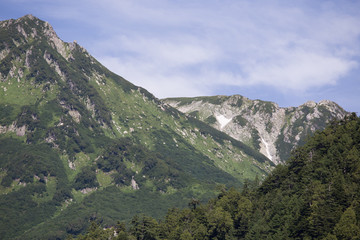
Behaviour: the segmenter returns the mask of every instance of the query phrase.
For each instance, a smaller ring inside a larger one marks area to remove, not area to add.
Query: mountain
[[[174,98],[164,99],[163,101],[168,104],[187,114],[205,122],[217,129],[224,132],[234,138],[245,143],[249,146],[259,151],[270,159],[276,164],[285,162],[290,155],[290,152],[297,146],[302,145],[308,136],[313,134],[316,130],[323,130],[330,120],[334,120],[341,119],[349,113],[333,102],[326,100],[317,103],[310,101],[298,107],[289,107],[285,108],[279,107],[276,103],[258,100],[251,100],[245,97],[237,95],[231,96],[220,96],[185,98]]]
[[[253,189],[245,188],[240,193],[234,189],[221,192],[217,197],[212,199],[206,204],[200,204],[193,200],[186,209],[171,209],[163,219],[159,222],[147,216],[135,216],[127,230],[122,224],[105,229],[94,223],[87,233],[77,239],[90,239],[94,237],[100,239],[243,239],[360,239],[360,184],[360,118],[352,114],[339,121],[334,121],[323,131],[316,132],[303,146],[296,149],[286,164],[279,164],[260,186]],[[118,238],[114,237],[114,230],[118,233]]]
[[[117,220],[129,220],[135,213],[144,213],[157,218],[164,215],[170,206],[185,206],[190,199],[195,198],[204,201],[215,195],[224,185],[239,187],[245,182],[264,178],[275,165],[266,157],[243,143],[210,126],[163,103],[143,88],[136,86],[105,68],[83,48],[75,42],[66,44],[56,34],[50,24],[30,15],[19,18],[0,22],[0,234],[2,239],[62,239],[68,234],[77,234],[84,231],[90,220],[100,220],[105,224],[113,224]]]

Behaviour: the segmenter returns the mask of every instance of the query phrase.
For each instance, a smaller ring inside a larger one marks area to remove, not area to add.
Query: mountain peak
[[[22,51],[26,51],[25,62],[25,66],[29,67],[34,62],[29,61],[29,57],[35,52],[41,49],[45,49],[45,45],[50,45],[55,50],[64,58],[67,60],[73,59],[72,53],[78,44],[74,43],[66,43],[61,40],[56,33],[53,28],[48,22],[40,20],[40,19],[30,14],[29,14],[15,20],[13,19],[7,20],[0,22],[0,27],[4,30],[0,45],[0,60],[7,58],[13,58],[17,61],[21,60],[19,54],[22,55]],[[0,78],[6,78],[11,69],[5,66],[0,73]],[[50,60],[45,56],[50,56],[48,52],[44,53],[44,58]],[[34,44],[37,44],[40,49],[34,49]],[[15,49],[20,49],[14,52],[17,53],[10,53]],[[84,53],[85,51],[81,48]]]
[[[300,106],[302,106],[313,107],[311,108],[316,107],[317,103],[314,101],[310,101],[312,100],[308,101],[302,105]]]
[[[31,14],[28,14],[24,15],[25,16],[18,18],[21,19],[26,19],[35,20],[35,19],[39,20],[39,19]]]
[[[1,22],[1,27],[10,30],[10,29],[16,32],[17,31],[20,35],[20,37],[17,33],[14,37],[16,37],[16,39],[12,39],[17,42],[16,46],[17,45],[29,42],[31,39],[35,39],[41,36],[41,32],[43,32],[46,36],[46,32],[48,32],[47,36],[50,33],[52,35],[56,35],[56,34],[50,24],[39,19],[30,14],[24,16],[17,19],[13,19],[7,20]]]
[[[12,19],[1,21],[2,27],[11,26],[15,24],[30,23],[30,22],[35,24],[38,25],[41,23],[39,22],[43,22],[43,21],[36,17],[31,14],[27,14],[17,19]]]
[[[335,106],[340,107],[336,103],[330,100],[322,100],[318,102],[316,102],[311,100],[299,106],[300,107],[305,106],[313,108],[317,106],[326,106],[333,107]]]

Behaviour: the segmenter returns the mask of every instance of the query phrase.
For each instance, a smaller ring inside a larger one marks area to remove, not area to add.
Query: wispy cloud
[[[338,9],[329,2],[323,4],[309,3],[300,5],[286,4],[281,1],[254,2],[228,1],[223,2],[211,1],[180,5],[171,1],[156,1],[151,3],[144,1],[131,1],[120,2],[114,1],[107,4],[112,20],[100,24],[105,28],[112,28],[112,38],[94,44],[94,52],[108,67],[132,81],[148,88],[159,97],[179,95],[184,96],[192,93],[209,94],[213,85],[224,84],[238,86],[267,85],[284,90],[305,91],[310,88],[338,83],[339,79],[358,66],[356,59],[359,55],[360,18],[346,9]]]

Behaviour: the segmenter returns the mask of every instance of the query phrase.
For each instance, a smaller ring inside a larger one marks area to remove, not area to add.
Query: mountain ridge
[[[328,100],[323,100],[317,103],[313,101],[309,101],[297,107],[280,107],[277,103],[259,100],[252,100],[240,95],[225,96],[221,95],[209,96],[189,98],[171,98],[163,99],[164,102],[187,114],[195,117],[228,134],[236,139],[246,143],[250,146],[264,154],[276,164],[286,161],[292,149],[296,146],[303,143],[308,134],[312,134],[317,130],[322,130],[330,120],[338,120],[349,114],[336,103]]]

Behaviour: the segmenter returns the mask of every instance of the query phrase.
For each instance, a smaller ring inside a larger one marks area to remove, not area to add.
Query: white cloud
[[[85,1],[71,2],[70,7],[80,9],[78,17],[74,12],[66,13],[66,7],[54,8],[54,5],[48,5],[49,16],[54,13],[60,19],[63,12],[65,17],[76,19],[94,27],[94,32],[99,32],[104,36],[94,39],[85,39],[92,42],[89,51],[109,68],[133,82],[146,88],[159,97],[174,96],[204,95],[215,91],[210,90],[220,85],[237,86],[256,86],[261,85],[270,86],[283,91],[306,91],[312,88],[339,84],[342,78],[357,67],[360,54],[360,17],[357,11],[360,6],[356,1],[303,1],[299,2],[274,0],[268,1],[238,1],[232,0],[218,1],[214,0],[189,2],[164,0],[144,1],[125,1],[107,0],[103,1]]]
[[[157,67],[163,68],[164,65],[168,67],[179,67],[211,61],[213,61],[216,55],[214,51],[204,43],[197,42],[197,40],[190,37],[182,36],[178,37],[175,39],[169,39],[145,38],[137,36],[134,38],[122,37],[119,43],[123,49],[131,52],[141,59],[152,62],[154,64],[158,64]]]
[[[353,61],[345,60],[331,56],[323,56],[319,54],[303,51],[296,51],[291,53],[287,52],[283,55],[276,55],[273,57],[279,57],[272,62],[267,62],[264,64],[259,64],[255,66],[246,66],[246,72],[248,73],[247,80],[250,85],[263,84],[272,86],[284,90],[289,90],[304,91],[313,87],[317,87],[329,84],[334,85],[338,79],[346,74],[351,69],[355,67],[356,63]]]
[[[112,57],[106,57],[99,60],[104,64],[116,73],[127,79],[132,79],[131,82],[148,90],[155,95],[160,98],[168,97],[189,96],[196,96],[203,95],[205,89],[198,86],[198,82],[186,75],[182,74],[174,75],[170,75],[170,76],[165,73],[166,69],[158,68],[160,69],[154,69],[154,65],[150,63],[145,62],[141,61],[122,61],[121,59]]]

